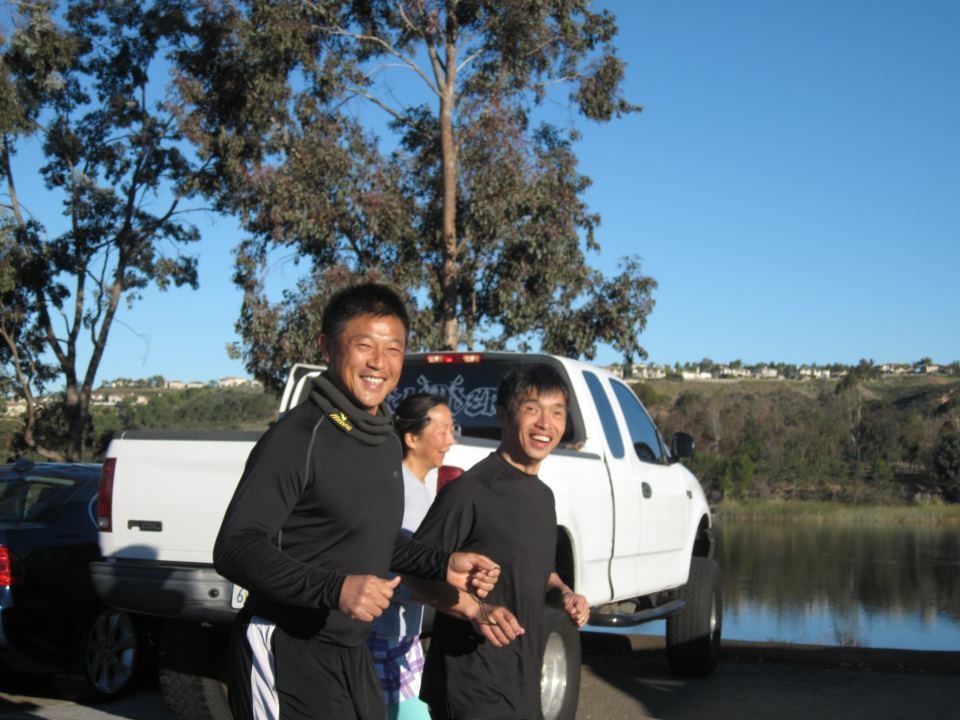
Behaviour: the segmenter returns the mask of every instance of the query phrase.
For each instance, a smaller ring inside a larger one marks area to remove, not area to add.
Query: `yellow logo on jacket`
[[[348,432],[352,431],[352,427],[345,413],[338,411],[336,412],[332,412],[329,416],[331,420],[343,429]]]

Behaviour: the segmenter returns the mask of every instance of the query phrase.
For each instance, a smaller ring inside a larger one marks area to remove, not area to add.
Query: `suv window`
[[[76,482],[70,479],[32,475],[25,476],[13,473],[4,473],[0,478],[0,521],[32,521],[40,517],[47,508],[55,504],[70,493]]]
[[[663,463],[665,455],[657,429],[636,396],[631,389],[622,383],[611,381],[612,388],[625,418],[634,448],[641,461],[653,463]]]

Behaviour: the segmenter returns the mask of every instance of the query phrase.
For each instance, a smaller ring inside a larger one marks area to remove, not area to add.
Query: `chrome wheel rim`
[[[131,617],[125,612],[107,609],[101,612],[92,623],[87,639],[84,658],[87,677],[97,691],[105,695],[116,694],[126,686],[132,676],[136,659],[137,645],[136,629]]]
[[[547,640],[542,667],[541,680],[541,706],[545,720],[556,720],[562,708],[567,686],[568,669],[564,643],[559,633],[551,632]]]

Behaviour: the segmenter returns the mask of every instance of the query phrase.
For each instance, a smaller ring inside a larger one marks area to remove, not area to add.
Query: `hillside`
[[[691,432],[698,449],[690,464],[714,500],[771,498],[833,500],[850,503],[915,501],[935,498],[960,503],[960,378],[919,376],[871,379],[838,392],[839,381],[741,380],[704,381],[646,380],[632,385],[668,439],[677,430]],[[112,391],[115,404],[95,406],[84,457],[98,460],[113,435],[128,429],[235,430],[265,430],[274,419],[278,400],[274,395],[253,387],[180,389]],[[14,457],[19,420],[5,416],[0,423],[0,457]],[[43,426],[59,427],[54,404]]]
[[[92,406],[92,423],[86,434],[84,459],[99,460],[112,437],[125,430],[151,429],[180,430],[265,430],[275,418],[279,400],[276,396],[257,387],[246,386],[230,388],[207,387],[171,390],[167,389],[147,389],[111,390],[111,402]],[[17,417],[3,417],[0,423],[0,458],[9,458],[17,455],[17,434],[23,425]],[[49,403],[41,407],[44,429],[64,427],[56,415],[62,411],[57,403]],[[50,445],[56,447],[56,441],[49,441]]]
[[[840,500],[850,502],[882,502],[936,498],[960,502],[960,379],[946,377],[892,377],[866,381],[843,390],[837,381],[693,381],[647,380],[633,386],[667,436],[680,429],[694,434],[698,451],[691,464],[715,498],[796,498]]]

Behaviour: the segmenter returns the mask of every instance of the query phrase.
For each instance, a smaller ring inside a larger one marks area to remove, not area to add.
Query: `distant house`
[[[825,368],[818,368],[807,366],[803,366],[799,368],[799,373],[801,378],[816,379],[830,379],[830,371]]]
[[[698,370],[682,370],[681,375],[684,380],[704,380],[713,379],[713,375],[711,373]]]
[[[727,366],[721,366],[715,370],[715,375],[720,378],[745,378],[750,377],[750,372],[747,368],[741,367],[734,368]]]
[[[186,381],[172,380],[166,382],[166,389],[193,389],[206,387],[204,383],[197,381]]]
[[[776,368],[772,368],[767,366],[760,366],[753,369],[752,377],[764,379],[771,379],[779,377],[779,372]]]
[[[226,388],[250,385],[250,381],[248,379],[232,376],[234,377],[226,377],[218,379],[215,383],[217,387]]]
[[[4,415],[14,417],[25,415],[27,406],[26,400],[14,400],[6,402],[6,405]]]
[[[903,363],[886,363],[880,366],[880,373],[888,375],[899,375],[908,374],[911,370],[911,366]]]
[[[629,376],[642,379],[662,379],[666,377],[666,373],[663,368],[654,364],[637,364],[632,366],[632,372]]]

